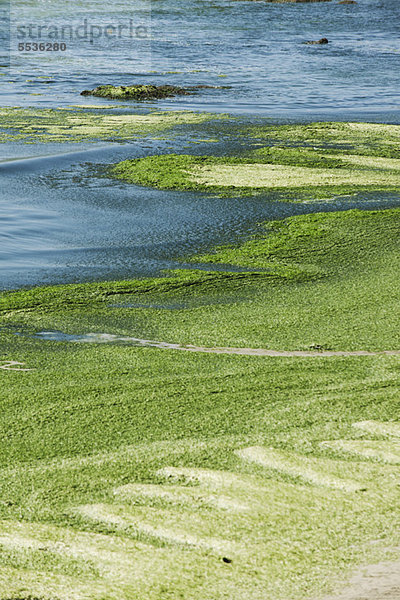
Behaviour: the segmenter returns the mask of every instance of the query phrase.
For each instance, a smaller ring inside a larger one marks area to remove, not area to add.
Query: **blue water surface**
[[[86,104],[109,107],[116,102],[80,95],[81,91],[103,83],[123,84],[140,83],[217,86],[197,93],[155,103],[125,103],[125,108],[133,112],[147,108],[222,112],[253,121],[351,120],[400,123],[400,17],[399,0],[360,0],[354,5],[341,5],[338,1],[284,4],[239,0],[102,0],[23,0],[11,4],[9,18],[9,53],[1,51],[0,105],[52,108]],[[297,204],[275,203],[265,198],[221,199],[202,194],[153,190],[111,181],[101,174],[107,164],[125,159],[163,152],[232,152],[232,139],[221,145],[188,147],[181,137],[169,143],[150,139],[127,144],[49,145],[1,144],[0,152],[0,290],[49,283],[132,277],[160,273],[162,269],[176,267],[186,255],[223,243],[235,242],[257,232],[262,221],[311,211],[398,205],[399,195],[366,195],[323,203]],[[307,45],[303,42],[327,37],[327,45]],[[40,44],[53,44],[53,50],[40,50]],[[64,27],[65,39],[59,38]],[[137,27],[144,35],[137,37]]]

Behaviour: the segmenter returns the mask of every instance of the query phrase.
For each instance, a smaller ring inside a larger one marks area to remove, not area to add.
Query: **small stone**
[[[305,44],[310,45],[322,45],[330,43],[328,39],[324,37],[319,40],[315,41],[310,41],[304,42]]]

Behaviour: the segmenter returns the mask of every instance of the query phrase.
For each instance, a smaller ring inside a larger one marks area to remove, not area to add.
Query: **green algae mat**
[[[386,353],[400,351],[399,270],[400,208],[382,210],[317,213],[260,224],[257,234],[238,245],[221,246],[181,260],[192,267],[177,269],[154,278],[34,288],[0,293],[0,482],[0,598],[14,600],[130,600],[134,599],[239,600],[315,600],[341,586],[357,565],[400,559],[398,472],[400,465],[400,356]],[[112,165],[107,174],[136,184],[225,195],[267,194],[269,198],[304,201],[365,192],[399,192],[399,126],[341,123],[249,127],[229,122],[228,127],[246,142],[246,151],[234,156],[162,155]],[[54,110],[1,109],[1,141],[64,142],[101,139],[123,141],[186,124],[194,127],[210,120],[210,115],[175,113],[118,114],[85,108]],[[222,353],[228,349],[249,349],[249,355]],[[217,355],[195,350],[217,347],[223,351]],[[251,355],[251,349],[266,349],[265,356]],[[287,356],[268,356],[268,351],[290,352]]]
[[[400,461],[399,356],[323,357],[318,350],[400,350],[399,209],[377,211],[350,211],[300,216],[266,224],[256,236],[239,246],[220,247],[207,254],[190,257],[194,268],[173,271],[160,278],[47,287],[0,294],[1,327],[0,364],[1,389],[0,598],[80,599],[224,599],[245,600],[322,598],[345,580],[356,565],[400,558],[398,473]],[[37,336],[42,331],[80,336],[88,332],[141,337],[178,343],[295,350],[312,349],[315,355],[309,358],[211,355],[114,343],[53,342]],[[197,270],[198,261],[228,265],[224,273]]]
[[[123,161],[110,170],[110,175],[132,183],[169,189],[206,191],[227,196],[269,194],[277,199],[304,200],[352,194],[357,192],[398,191],[400,183],[400,126],[362,123],[314,123],[305,125],[254,127],[242,132],[249,139],[257,139],[260,147],[237,156],[203,156],[168,154]]]

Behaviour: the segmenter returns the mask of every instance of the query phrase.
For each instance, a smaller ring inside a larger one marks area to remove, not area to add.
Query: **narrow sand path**
[[[299,357],[303,358],[328,357],[375,356],[383,356],[400,355],[400,350],[372,351],[365,351],[361,350],[353,351],[338,351],[318,349],[287,351],[283,351],[261,348],[219,347],[210,347],[193,345],[189,344],[185,345],[179,344],[106,333],[89,333],[78,335],[73,335],[55,331],[41,331],[34,336],[47,341],[86,343],[110,343],[121,342],[131,344],[137,347],[150,347],[191,352],[234,355],[278,357]]]
[[[187,345],[179,347],[177,349],[196,352],[223,354],[230,354],[278,357],[330,357],[341,356],[345,357],[356,356],[367,356],[390,355],[400,355],[400,350],[378,351],[332,351],[328,350],[316,351],[278,351],[266,349],[219,347],[211,348]]]
[[[366,351],[360,350],[356,351],[310,350],[283,351],[261,348],[219,347],[211,347],[192,345],[184,345],[159,341],[105,333],[89,333],[78,335],[73,335],[55,331],[42,331],[35,335],[45,341],[79,343],[113,343],[120,342],[132,345],[136,347],[143,347],[201,353],[232,355],[257,356],[269,357],[300,358],[354,357],[369,356],[395,356],[400,355],[400,350],[372,351]],[[8,361],[2,360],[0,364],[0,369],[16,371],[31,371],[35,369],[24,368],[24,363],[16,361]]]

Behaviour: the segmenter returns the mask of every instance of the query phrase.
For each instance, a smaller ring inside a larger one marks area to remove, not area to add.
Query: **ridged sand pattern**
[[[0,521],[0,598],[38,598],[46,600],[130,600],[134,598],[157,600],[161,598],[184,597],[193,600],[204,597],[204,585],[212,578],[213,597],[240,600],[261,600],[265,597],[278,597],[276,582],[269,589],[271,564],[279,564],[279,572],[290,548],[300,553],[321,535],[319,517],[332,510],[349,510],[352,516],[355,508],[365,497],[367,503],[379,501],[380,495],[375,493],[384,483],[386,495],[390,487],[396,489],[396,466],[400,464],[400,445],[396,439],[372,440],[357,439],[320,442],[321,447],[339,453],[336,458],[314,457],[266,446],[249,446],[231,451],[239,460],[239,472],[201,468],[166,466],[154,471],[155,483],[130,482],[110,489],[105,501],[66,507],[65,514],[73,518],[73,525],[63,527],[39,523]],[[33,466],[29,473],[57,471],[63,467],[73,472],[78,466],[101,465],[121,461],[127,468],[133,455],[140,459],[142,448],[132,446],[120,451]],[[400,432],[400,424],[369,421],[354,424],[355,430],[396,438]],[[293,532],[288,525],[290,518],[303,522],[308,531],[304,539],[293,538]],[[153,449],[156,460],[162,459],[165,443],[155,443]],[[191,444],[180,441],[176,448],[186,452]],[[264,575],[254,581],[254,568]],[[331,543],[328,532],[324,543]],[[313,509],[318,513],[313,521]],[[367,490],[367,495],[356,493]]]
[[[348,480],[336,478],[326,474],[323,462],[310,459],[288,452],[275,449],[258,446],[253,446],[236,451],[236,454],[242,459],[256,464],[302,480],[306,483],[318,486],[333,488],[350,492],[355,492],[365,488],[363,486],[355,482]]]
[[[229,497],[218,494],[202,492],[195,488],[178,486],[152,485],[129,484],[115,489],[114,496],[118,502],[122,502],[133,505],[145,505],[166,507],[175,506],[218,508],[219,509],[245,511],[250,509],[249,505],[245,504],[240,504]]]
[[[350,454],[367,459],[377,460],[389,464],[396,465],[400,465],[400,444],[399,442],[367,440],[337,440],[339,441],[324,442],[320,443],[321,447],[332,449],[338,452]]]
[[[395,422],[364,421],[353,423],[353,427],[359,430],[364,431],[371,434],[382,436],[387,436],[391,437],[400,438],[400,424]]]
[[[214,551],[218,553],[231,552],[233,544],[225,540],[206,536],[203,532],[208,529],[212,530],[203,519],[191,511],[189,522],[181,511],[173,511],[152,509],[146,507],[140,511],[139,507],[135,510],[125,506],[117,505],[98,504],[78,507],[75,511],[88,519],[131,535],[141,541],[145,541],[156,546],[164,544],[176,545],[186,547],[193,547],[208,551]],[[193,535],[189,530],[194,530]]]

